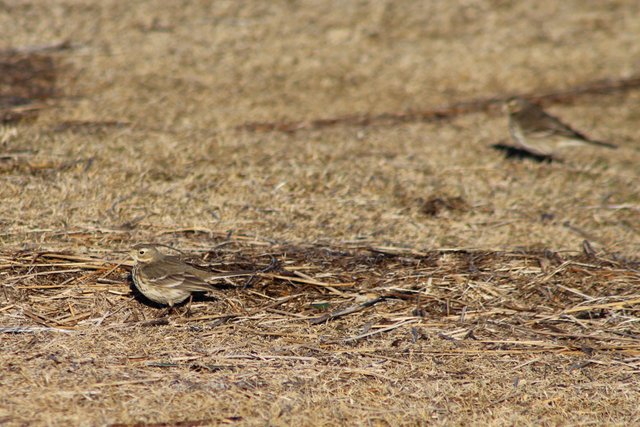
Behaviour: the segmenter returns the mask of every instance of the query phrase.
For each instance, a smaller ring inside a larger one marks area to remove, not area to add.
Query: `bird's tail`
[[[579,132],[574,129],[571,129],[576,137],[584,142],[594,145],[595,145],[612,149],[617,149],[618,147],[617,145],[607,142],[606,142],[595,140]]]
[[[619,147],[616,145],[611,143],[595,140],[588,138],[586,138],[585,141],[591,144],[600,146],[612,149],[616,149]]]

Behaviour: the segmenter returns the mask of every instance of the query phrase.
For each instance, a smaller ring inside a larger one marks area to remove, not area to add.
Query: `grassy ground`
[[[547,101],[547,109],[591,136],[620,145],[617,150],[589,148],[565,152],[557,163],[508,159],[490,146],[509,139],[505,116],[496,108],[459,111],[446,106],[480,99],[553,93],[604,79],[627,79],[638,75],[640,6],[627,1],[510,2],[314,2],[92,2],[79,0],[0,2],[0,118],[0,242],[0,357],[2,361],[0,423],[21,424],[303,425],[368,424],[621,424],[637,424],[638,310],[640,283],[639,89],[632,88]],[[222,270],[266,265],[275,258],[281,268],[226,289],[222,297],[197,300],[189,316],[174,313],[168,321],[155,321],[161,310],[146,304],[129,290],[127,248],[144,240],[173,245]],[[408,112],[451,111],[438,121]],[[315,320],[350,307],[355,313]],[[317,123],[296,131],[285,123]]]

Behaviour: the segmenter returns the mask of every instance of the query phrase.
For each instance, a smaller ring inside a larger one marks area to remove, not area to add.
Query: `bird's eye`
[[[139,253],[140,255],[144,255],[145,254],[145,250],[140,250]]]

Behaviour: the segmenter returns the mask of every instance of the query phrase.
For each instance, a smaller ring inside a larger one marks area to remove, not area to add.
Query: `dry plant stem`
[[[409,324],[417,323],[420,320],[416,319],[407,319],[409,320],[404,320],[397,323],[388,327],[383,328],[344,339],[343,340],[331,341],[328,343],[345,342],[355,342],[360,340],[366,338],[379,334],[388,332]]]
[[[49,327],[0,327],[0,333],[19,334],[25,333],[48,332],[52,332],[63,333],[68,334],[76,332],[71,330]]]
[[[259,275],[265,278],[276,279],[297,283],[308,284],[321,287],[328,288],[351,287],[355,284],[353,282],[343,283],[333,283],[329,284],[325,283],[315,280],[306,278],[302,278],[290,276],[284,276],[275,274],[265,273]]]
[[[361,311],[378,303],[383,301],[388,297],[378,297],[365,302],[349,307],[345,309],[336,311],[310,320],[310,324],[318,324],[326,322]]]

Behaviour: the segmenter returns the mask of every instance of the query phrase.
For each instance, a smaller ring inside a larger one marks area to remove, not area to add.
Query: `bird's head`
[[[512,97],[505,102],[504,107],[505,112],[510,114],[519,112],[525,110],[529,104],[528,100],[518,97]]]
[[[153,245],[145,244],[138,244],[133,246],[130,252],[131,257],[137,262],[142,263],[148,263],[152,262],[157,261],[163,258],[163,254]]]

